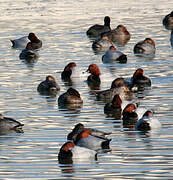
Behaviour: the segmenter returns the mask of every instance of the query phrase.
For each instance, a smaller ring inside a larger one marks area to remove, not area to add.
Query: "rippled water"
[[[58,1],[54,0],[40,0],[36,1],[26,0],[20,0],[16,2],[8,0],[2,0],[0,8],[0,55],[1,59],[0,74],[0,97],[1,101],[0,111],[4,116],[11,117],[25,124],[24,129],[25,133],[20,135],[12,134],[4,136],[0,136],[0,179],[36,178],[41,179],[137,179],[173,179],[173,124],[172,120],[173,114],[173,82],[172,71],[173,51],[170,41],[170,31],[166,30],[162,25],[162,20],[164,16],[172,11],[173,2],[169,0],[163,4],[162,0],[138,0],[125,0],[121,1],[109,0],[98,1],[86,0],[77,1],[67,0]],[[104,103],[96,101],[94,96],[90,94],[90,90],[85,81],[88,75],[83,73],[91,63],[97,63],[101,71],[101,89],[109,88],[112,80],[119,76],[126,77],[130,77],[138,67],[142,67],[146,75],[150,77],[152,81],[152,90],[141,101],[141,106],[154,109],[156,113],[155,116],[159,119],[162,124],[161,130],[148,136],[141,135],[134,131],[130,131],[123,128],[120,121],[105,116],[103,111]],[[110,153],[99,154],[97,161],[77,162],[72,165],[63,165],[58,163],[57,158],[58,153],[61,146],[66,140],[66,135],[70,132],[74,125],[79,122],[83,123],[88,127],[95,127],[101,130],[113,132],[110,136],[112,140],[110,145],[112,150]],[[123,24],[127,27],[131,34],[131,39],[125,47],[117,47],[127,55],[128,59],[127,64],[119,64],[107,65],[103,64],[101,60],[102,54],[94,54],[91,48],[92,43],[88,38],[85,33],[88,27],[96,23],[102,23],[105,15],[111,16],[111,26],[115,27],[119,24]],[[74,110],[58,110],[57,97],[68,89],[60,79],[60,74],[66,64],[72,61],[76,62],[78,71],[73,78],[73,86],[81,93],[84,103],[82,108]],[[39,52],[40,57],[36,63],[32,64],[28,64],[18,59],[20,50],[12,49],[9,39],[14,39],[28,34],[30,32],[35,32],[43,42],[43,46]],[[137,57],[133,54],[133,48],[136,42],[144,39],[146,37],[151,37],[155,40],[157,49],[156,56],[152,59],[148,59]],[[53,75],[62,88],[56,98],[45,97],[38,94],[36,89],[38,84],[49,74]]]

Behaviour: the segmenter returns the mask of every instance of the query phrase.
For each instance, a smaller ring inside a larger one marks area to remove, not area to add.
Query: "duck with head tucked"
[[[88,129],[84,129],[83,131],[78,134],[74,143],[79,146],[89,148],[87,149],[91,149],[97,151],[104,149],[109,150],[110,150],[110,146],[109,146],[111,139],[105,138],[100,136],[96,136],[92,135],[91,130]]]
[[[109,50],[102,56],[102,62],[105,63],[115,63],[113,62],[126,63],[127,61],[127,56],[123,53],[121,51],[115,50],[117,49],[113,46],[110,46]]]
[[[130,34],[126,27],[123,25],[118,25],[116,28],[108,32],[102,34],[103,37],[110,37],[108,38],[112,40],[112,42],[113,42],[120,46],[124,46],[130,39]]]
[[[99,67],[95,64],[90,64],[87,70],[87,73],[88,71],[91,75],[88,76],[87,80],[88,86],[92,89],[99,89],[101,82],[100,77],[101,73]]]
[[[109,16],[105,16],[104,19],[104,25],[102,25],[96,24],[92,26],[87,30],[86,34],[90,37],[97,37],[102,33],[107,32],[111,30],[110,25],[110,17]]]
[[[104,52],[110,49],[108,48],[113,45],[113,43],[111,39],[107,36],[102,36],[98,38],[92,43],[92,47],[93,51],[97,54],[98,53]]]
[[[155,44],[154,40],[150,38],[147,38],[143,40],[138,42],[134,47],[134,53],[137,55],[145,55],[150,56],[148,55],[153,56],[154,56],[156,50],[155,45]]]
[[[68,91],[64,93],[59,96],[58,101],[58,105],[67,104],[82,104],[83,102],[83,101],[79,93],[76,89],[72,88],[70,88],[67,90]]]
[[[13,119],[14,118],[4,117],[1,113],[0,116],[0,135],[2,135],[14,132],[19,133],[23,133],[23,129],[21,128],[25,125],[21,123]]]
[[[105,132],[97,129],[91,128],[87,128],[81,123],[77,123],[79,124],[76,124],[72,131],[72,132],[69,133],[67,137],[67,140],[72,140],[74,143],[76,140],[77,135],[85,129],[89,129],[91,131],[91,135],[100,136],[105,138],[107,135],[112,134],[109,132]]]
[[[96,95],[97,99],[100,100],[106,100],[106,102],[110,102],[113,98],[116,95],[114,94],[119,94],[121,98],[121,99],[126,100],[132,100],[134,97],[133,93],[130,90],[126,84],[124,78],[120,77],[118,78],[116,78],[113,82],[112,80],[111,88],[106,90],[98,91],[92,91],[91,93]]]
[[[46,80],[43,81],[38,85],[37,90],[40,94],[45,95],[56,95],[57,93],[60,89],[59,85],[57,84],[55,78],[53,76],[49,75],[47,77],[46,75]]]
[[[173,10],[172,12],[168,14],[164,17],[162,22],[166,29],[171,30],[173,30]]]
[[[94,150],[89,149],[84,147],[81,147],[76,145],[72,142],[69,141],[69,142],[64,143],[60,149],[60,150],[58,154],[58,159],[59,163],[64,164],[71,164],[75,161],[86,161],[91,159],[93,160],[97,160],[97,152]]]

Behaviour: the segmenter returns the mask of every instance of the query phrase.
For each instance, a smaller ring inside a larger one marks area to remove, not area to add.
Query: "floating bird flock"
[[[101,79],[100,77],[101,73],[99,67],[94,63],[89,65],[87,70],[90,74],[87,79],[88,86],[97,87],[90,92],[98,98],[106,101],[103,111],[108,115],[113,115],[117,119],[122,120],[123,127],[147,132],[155,128],[160,128],[161,124],[158,119],[153,117],[153,112],[149,109],[144,109],[143,107],[139,115],[140,107],[135,98],[136,96],[133,90],[136,86],[138,91],[144,90],[147,87],[151,87],[152,83],[150,78],[144,75],[144,70],[138,67],[128,82],[125,78],[121,77],[116,78],[112,83],[110,89],[104,90],[98,90],[101,83]],[[97,154],[102,150],[111,151],[110,144],[112,139],[107,137],[112,134],[109,132],[105,132],[91,128],[86,128],[82,123],[78,123],[67,136],[67,141],[62,145],[58,154],[58,159],[60,163],[72,163],[76,159],[97,159]],[[96,50],[102,50],[106,51],[102,58],[103,63],[112,63],[117,60],[121,63],[127,63],[127,56],[116,48],[116,44],[123,46],[130,40],[131,35],[124,25],[118,25],[115,29],[111,29],[110,24],[110,16],[105,16],[104,21],[104,25],[94,25],[89,28],[86,33],[89,38],[94,36],[95,40],[92,44],[92,48]],[[29,35],[17,39],[11,40],[12,47],[22,49],[21,53],[18,55],[22,59],[38,58],[38,51],[42,46],[42,41],[33,33],[29,33]],[[61,94],[58,98],[58,105],[63,108],[67,105],[71,105],[75,108],[79,108],[84,102],[80,94],[76,89],[69,87],[67,91]],[[56,95],[60,88],[53,76],[49,75],[38,85],[37,90],[40,94],[45,95],[55,94]],[[22,128],[23,124],[11,118],[5,117],[0,113],[0,131],[1,135],[12,131],[17,132],[23,132]],[[145,54],[155,54],[156,50],[156,46],[154,40],[148,37],[141,41],[137,42],[133,50],[134,54],[140,55]],[[74,68],[77,66],[75,62],[71,62],[66,65],[64,69],[61,73],[61,77],[62,81],[71,81],[71,76]],[[173,30],[172,26],[173,22],[173,12],[167,14],[163,20],[163,25],[168,29]],[[77,104],[79,106],[73,106]]]

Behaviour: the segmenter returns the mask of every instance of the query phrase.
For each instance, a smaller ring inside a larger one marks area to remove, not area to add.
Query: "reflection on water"
[[[162,23],[163,17],[172,11],[173,2],[169,1],[164,4],[160,0],[148,1],[150,0],[138,1],[116,1],[112,0],[94,1],[57,1],[53,0],[45,1],[26,1],[12,2],[8,0],[4,0],[1,4],[0,8],[1,12],[0,23],[0,38],[1,64],[0,68],[1,76],[0,84],[1,112],[5,116],[17,119],[24,124],[24,133],[19,135],[13,134],[0,136],[0,179],[29,179],[33,178],[46,179],[104,179],[173,179],[172,146],[173,138],[172,109],[173,95],[172,58],[173,56],[171,31],[165,28]],[[100,80],[101,78],[100,90],[108,89],[114,79],[118,77],[129,78],[137,68],[143,68],[146,75],[150,77],[152,81],[152,88],[148,91],[143,91],[138,94],[141,107],[147,107],[156,111],[155,115],[163,125],[159,131],[150,133],[141,133],[136,131],[132,128],[123,128],[122,120],[117,120],[120,118],[108,117],[104,114],[104,108],[105,102],[97,101],[86,82],[88,75],[87,73],[83,73],[91,63],[97,64],[101,72]],[[110,145],[112,152],[99,154],[97,161],[77,162],[67,165],[59,164],[57,158],[59,150],[62,145],[66,140],[66,136],[78,122],[84,123],[88,127],[93,127],[100,130],[112,132]],[[86,36],[86,30],[92,25],[97,23],[102,25],[104,16],[108,14],[111,18],[111,27],[115,27],[119,24],[125,25],[130,33],[131,37],[127,44],[118,45],[116,48],[126,54],[128,59],[126,64],[103,64],[101,59],[104,52],[94,53],[92,49],[92,40]],[[19,56],[21,49],[12,49],[10,39],[24,36],[30,32],[35,32],[43,42],[43,46],[39,51],[39,58],[32,61],[20,61]],[[58,107],[57,98],[70,87],[78,89],[83,100],[83,105],[79,107]],[[41,82],[42,78],[50,74],[54,76],[61,88],[59,94],[53,97],[40,95],[37,91],[37,86]],[[133,48],[136,42],[147,37],[152,38],[156,44],[156,53],[154,57],[141,57],[134,55]],[[66,64],[73,61],[77,64],[76,71],[70,82],[64,83],[61,79],[61,74]]]

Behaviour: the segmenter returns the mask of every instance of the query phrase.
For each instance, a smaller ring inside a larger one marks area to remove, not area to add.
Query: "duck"
[[[60,95],[58,99],[58,103],[59,105],[64,104],[82,104],[83,102],[83,101],[78,91],[75,89],[71,87],[66,91],[66,92]]]
[[[90,149],[97,151],[97,152],[104,149],[106,150],[110,150],[110,146],[109,146],[111,139],[105,138],[100,136],[96,136],[92,135],[91,130],[87,129],[84,129],[83,131],[78,134],[75,141],[74,142],[76,145]]]
[[[121,77],[120,77],[116,78],[116,79],[112,81],[111,88],[106,90],[98,91],[92,91],[91,94],[95,94],[98,100],[105,100],[109,102],[112,100],[115,95],[115,94],[119,94],[122,100],[126,100],[128,101],[133,99],[134,98],[135,98],[133,94],[129,88],[126,84],[125,79]]]
[[[164,17],[162,22],[166,29],[171,30],[173,30],[173,10],[172,12],[168,14]]]
[[[31,32],[30,34],[29,32],[28,38],[32,44],[33,48],[34,49],[38,49],[42,47],[42,41],[39,39],[38,38],[35,34],[36,33]]]
[[[109,50],[102,56],[102,62],[105,63],[112,63],[116,61],[122,63],[126,63],[127,61],[127,55],[126,55],[120,51],[116,50],[115,46],[110,46]]]
[[[105,16],[104,19],[104,25],[102,25],[96,24],[92,26],[87,30],[86,34],[90,37],[98,37],[101,33],[106,32],[111,30],[110,25],[110,17],[109,16]]]
[[[112,40],[112,42],[113,42],[120,46],[125,46],[130,39],[131,36],[129,32],[126,27],[126,26],[120,24],[120,26],[119,24],[116,28],[105,33],[102,33],[102,36],[105,37],[105,36]]]
[[[147,108],[143,107],[140,107],[138,102],[134,101],[133,101],[129,103],[128,103],[123,110],[122,114],[123,124],[124,127],[129,127],[133,129],[135,128],[135,126],[139,119],[141,119],[146,111],[147,111]]]
[[[24,36],[16,39],[11,40],[10,38],[10,40],[12,44],[12,46],[13,48],[24,49],[29,41],[28,36]]]
[[[26,46],[26,48],[22,50],[22,51],[19,55],[19,57],[20,59],[31,60],[37,59],[39,56],[38,52],[34,50],[33,46],[31,42],[29,42]]]
[[[104,107],[104,113],[108,115],[109,116],[115,116],[117,120],[118,119],[121,119],[121,115],[122,109],[121,104],[122,106],[122,101],[119,95],[120,94],[115,94],[115,95],[110,103],[106,103]]]
[[[85,161],[90,159],[97,160],[97,152],[94,150],[89,149],[84,147],[81,147],[76,145],[72,142],[70,141],[68,141],[64,143],[60,149],[59,153],[58,154],[58,159],[59,163],[64,164],[72,164],[75,160],[84,161]]]
[[[111,39],[107,36],[102,36],[98,38],[92,43],[92,48],[95,53],[98,54],[96,53],[101,53],[106,51],[110,49],[108,48],[113,45],[113,43]]]
[[[76,139],[77,135],[85,129],[89,129],[91,131],[91,135],[100,136],[106,138],[107,135],[111,134],[111,132],[106,132],[102,131],[92,128],[87,128],[83,125],[85,124],[79,123],[77,124],[76,124],[72,131],[73,132],[70,132],[67,136],[67,140],[72,140],[74,142]]]
[[[88,76],[87,80],[88,86],[90,86],[92,88],[97,87],[95,88],[99,88],[99,87],[101,83],[100,77],[101,73],[99,67],[95,64],[90,64],[86,72],[89,72],[91,75]]]
[[[136,111],[135,110],[137,109],[135,104],[131,103],[129,103],[124,109],[122,114],[123,118],[122,116],[123,123],[123,127],[132,127],[130,126],[134,127],[138,120],[138,115]]]
[[[76,67],[76,63],[75,62],[71,62],[67,64],[64,69],[62,73],[61,74],[61,79],[64,81],[70,81],[71,79],[70,80],[71,77],[73,68]]]
[[[130,81],[129,88],[132,89],[136,89],[137,87],[137,91],[141,91],[146,89],[147,87],[151,87],[151,79],[148,77],[144,75],[144,70],[141,68],[137,68],[133,75],[133,76]]]
[[[0,135],[4,135],[7,134],[11,132],[22,133],[24,132],[22,128],[22,127],[25,125],[21,123],[12,118],[6,117],[4,117],[1,113],[0,116]]]
[[[56,81],[54,77],[50,75],[46,76],[46,79],[40,83],[37,87],[37,90],[40,94],[45,95],[56,95],[57,93],[60,89],[59,85],[56,83]]]
[[[139,55],[149,55],[153,56],[155,54],[156,50],[155,43],[153,39],[149,38],[145,38],[144,40],[140,41],[139,42],[135,44],[133,51],[134,51],[134,54]]]
[[[141,131],[146,132],[150,131],[154,129],[159,129],[161,126],[161,124],[159,120],[153,116],[153,112],[151,110],[147,110],[143,115],[142,118],[140,118],[137,122],[135,126],[135,129]]]
[[[120,120],[121,118],[122,112],[126,106],[130,103],[136,104],[134,105],[137,107],[139,106],[139,102],[134,99],[130,101],[122,100],[119,94],[115,94],[115,95],[112,100],[111,102],[105,104],[104,108],[104,112],[106,115],[113,117],[111,116],[115,117]]]

